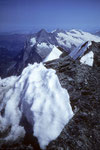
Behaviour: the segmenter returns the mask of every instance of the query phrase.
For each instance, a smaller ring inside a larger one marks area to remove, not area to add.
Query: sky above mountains
[[[35,31],[44,28],[48,30],[52,30],[56,28],[66,29],[77,28],[75,29],[89,30],[91,31],[100,29],[100,4],[100,0],[52,0],[0,0],[0,32],[19,31]]]

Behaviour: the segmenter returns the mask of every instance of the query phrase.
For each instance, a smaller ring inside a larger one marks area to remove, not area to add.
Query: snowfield
[[[59,49],[54,46],[54,47],[49,55],[45,58],[43,62],[45,62],[59,58],[62,53]]]
[[[91,41],[100,42],[100,37],[97,36],[90,33],[81,31],[82,30],[78,30],[72,29],[74,30],[70,30],[65,33],[61,32],[57,33],[57,37],[56,38],[59,44],[65,47],[66,48],[70,49],[68,50],[73,50],[73,48],[77,47],[84,43],[88,41]]]
[[[2,105],[0,105],[0,111],[4,109],[6,113],[0,115],[0,132],[2,132],[6,130],[9,126],[11,126],[11,130],[7,137],[5,137],[5,140],[15,140],[20,137],[23,137],[25,134],[25,129],[20,124],[21,119],[23,114],[31,125],[32,125],[33,129],[33,133],[38,139],[41,148],[44,149],[47,144],[51,141],[57,138],[61,132],[64,127],[69,121],[73,116],[73,112],[70,104],[69,95],[67,91],[68,90],[63,89],[60,84],[57,75],[56,75],[54,70],[45,68],[42,63],[39,64],[35,63],[34,65],[30,65],[24,69],[22,73],[19,77],[14,77],[16,78],[13,85],[7,92],[4,97],[2,101]],[[13,77],[9,78],[10,79]],[[2,82],[1,80],[0,83]]]

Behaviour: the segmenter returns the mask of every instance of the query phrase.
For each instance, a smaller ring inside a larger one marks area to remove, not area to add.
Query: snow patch
[[[54,46],[54,47],[49,55],[45,58],[43,62],[45,62],[59,58],[62,53],[59,49]]]
[[[94,58],[94,54],[91,50],[90,52],[83,56],[80,60],[80,61],[82,64],[86,64],[92,67],[93,66]]]
[[[20,121],[23,113],[26,117],[29,123],[33,126],[33,130],[34,136],[36,136],[37,137],[41,148],[44,149],[47,144],[51,141],[57,138],[61,132],[64,127],[72,117],[73,116],[73,112],[70,104],[69,95],[67,91],[68,90],[63,89],[60,84],[57,75],[56,75],[54,70],[45,68],[42,63],[39,64],[35,63],[34,65],[30,65],[23,70],[22,74],[18,77],[17,78],[14,85],[6,94],[4,98],[2,104],[5,100],[6,101],[5,105],[1,109],[5,107],[5,113],[2,117],[0,114],[0,131],[3,132],[7,127],[11,126],[11,130],[9,134],[6,138],[6,140],[11,139],[15,140],[17,138],[21,136],[24,136],[25,132],[24,128],[20,125]]]
[[[46,48],[52,48],[52,45],[50,44],[48,44],[44,42],[43,42],[39,44],[38,42],[37,46],[39,49]]]
[[[30,39],[31,45],[32,48],[36,43],[36,38],[34,37]]]

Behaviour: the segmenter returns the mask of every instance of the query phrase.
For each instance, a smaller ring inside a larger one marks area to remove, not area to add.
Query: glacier
[[[71,52],[74,48],[79,46],[84,43],[88,41],[91,41],[100,42],[100,37],[87,32],[86,32],[79,30],[72,29],[72,30],[67,31],[64,33],[62,32],[58,32],[56,38],[57,42],[58,40],[59,45],[63,46],[68,49],[68,47]]]
[[[70,104],[70,98],[68,93],[65,89],[60,86],[59,80],[54,70],[45,68],[43,64],[41,63],[39,64],[35,63],[34,65],[30,65],[30,64],[24,69],[21,75],[17,77],[13,77],[13,81],[11,85],[5,94],[4,98],[2,99],[0,107],[0,111],[4,110],[4,114],[0,114],[0,132],[4,132],[10,125],[11,129],[9,133],[4,139],[5,140],[15,140],[20,137],[24,137],[26,130],[25,132],[24,126],[20,126],[20,122],[22,118],[22,115],[24,115],[29,123],[32,125],[33,129],[33,135],[37,137],[39,143],[41,148],[44,149],[49,143],[51,141],[57,138],[61,132],[64,127],[74,115]],[[8,81],[6,85],[6,78],[5,80],[5,86],[8,87]],[[0,80],[0,86],[4,81]],[[11,81],[12,77],[9,78],[9,84]]]

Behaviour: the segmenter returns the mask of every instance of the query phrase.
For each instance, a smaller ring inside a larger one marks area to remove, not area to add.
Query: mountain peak
[[[48,33],[45,29],[41,29],[37,34],[37,38],[40,39],[43,37],[45,37],[45,39],[48,35]]]
[[[42,29],[37,33],[42,33],[40,34],[44,33],[46,33],[48,32],[44,29]]]

